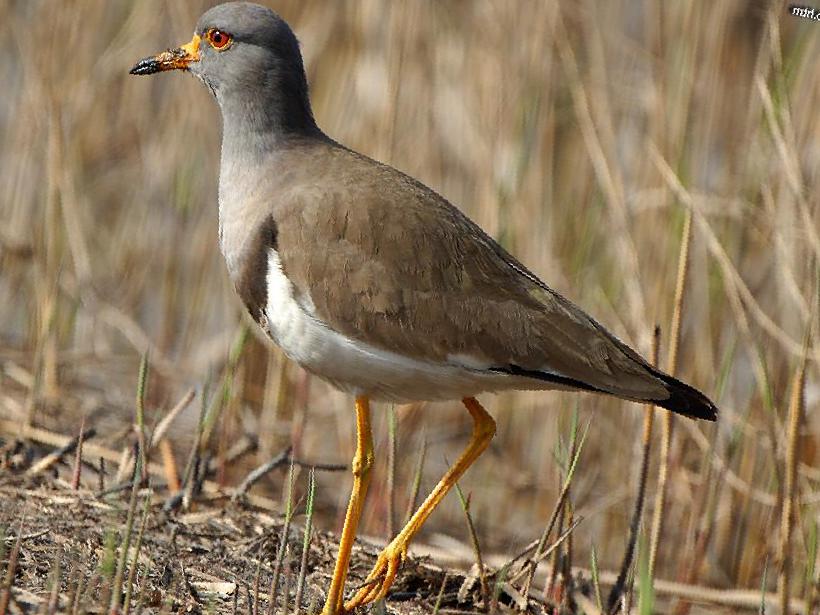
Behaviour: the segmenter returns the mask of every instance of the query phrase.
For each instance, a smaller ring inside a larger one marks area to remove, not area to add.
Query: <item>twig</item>
[[[0,593],[0,615],[6,615],[10,601],[22,540],[22,534],[23,520],[21,519],[19,524],[17,537],[9,557],[2,593]]]
[[[395,406],[391,405],[388,415],[388,458],[387,481],[387,541],[391,540],[395,533],[395,480],[396,466],[397,444],[397,418]]]
[[[156,447],[162,440],[169,427],[184,409],[192,402],[195,397],[195,389],[190,389],[182,398],[160,421],[157,425],[152,435],[149,445],[150,449]]]
[[[288,460],[292,451],[292,447],[287,447],[276,456],[251,471],[235,490],[231,499],[235,501],[245,495],[252,486],[265,475],[271,471],[285,464]]]
[[[74,467],[72,473],[71,489],[76,491],[79,487],[81,477],[82,465],[82,457],[83,435],[85,427],[85,422],[86,418],[84,413],[81,422],[80,429],[74,462]]]
[[[220,458],[211,459],[208,463],[204,473],[209,476],[219,472],[221,464],[228,464],[232,463],[246,454],[255,450],[258,444],[255,439],[247,435],[243,435]]]
[[[596,548],[593,545],[591,551],[591,577],[593,585],[597,609],[599,612],[603,612],[603,604],[602,593],[600,583]]]
[[[136,401],[136,415],[135,428],[138,446],[137,447],[137,453],[140,461],[139,465],[140,473],[139,479],[140,483],[144,482],[147,478],[147,466],[148,454],[145,437],[145,399],[147,387],[148,361],[148,354],[147,352],[142,355],[139,371]]]
[[[455,488],[463,511],[465,515],[467,526],[476,560],[480,584],[483,608],[486,613],[489,609],[490,603],[490,596],[486,578],[485,568],[477,533],[470,512],[470,498],[465,496],[458,482],[455,482]]]
[[[427,446],[427,441],[426,434],[422,434],[422,444],[417,463],[414,472],[413,480],[408,500],[408,504],[403,522],[403,525],[406,525],[417,507],[417,502],[426,458]]]
[[[190,498],[191,489],[194,482],[196,469],[199,464],[200,450],[202,443],[204,425],[207,413],[207,405],[205,392],[203,392],[197,426],[197,431],[195,440],[191,448],[183,475],[182,484],[183,489],[180,493],[182,506],[186,507]],[[170,501],[166,501],[164,508],[168,508]]]
[[[293,504],[294,464],[290,463],[286,489],[286,505],[285,518],[271,582],[269,609],[269,615],[273,615],[275,607],[275,601],[279,579],[286,554],[289,533],[293,512]],[[287,593],[283,600],[283,612],[285,612],[287,601]]]
[[[96,435],[96,429],[93,427],[83,431],[77,436],[69,440],[57,450],[47,455],[28,469],[26,473],[27,476],[36,476],[49,468],[65,455],[69,454],[77,449],[80,441],[92,438]],[[26,433],[32,429],[30,427],[23,429]]]
[[[114,615],[120,611],[120,599],[122,591],[122,583],[133,527],[139,483],[140,468],[141,462],[135,465],[132,482],[132,486],[124,533],[120,547],[120,555],[118,559],[114,576],[111,587],[111,597],[109,607],[109,611],[110,615]]]
[[[169,491],[175,493],[179,491],[181,487],[179,480],[175,457],[170,443],[168,439],[164,438],[158,442],[163,467],[165,472],[165,476]]]
[[[290,555],[290,551],[289,547],[286,547],[285,552],[284,570],[283,591],[283,601],[281,611],[282,615],[286,615],[289,599],[291,575]]]
[[[62,577],[60,554],[58,550],[54,557],[54,561],[52,569],[52,573],[53,577],[51,590],[45,611],[47,615],[54,615],[57,609],[60,594]]]
[[[575,447],[574,454],[571,458],[570,465],[567,472],[563,486],[555,505],[551,516],[537,544],[534,556],[510,582],[514,582],[521,574],[526,573],[527,577],[524,594],[526,599],[527,593],[527,589],[531,584],[537,563],[542,557],[542,551],[563,507],[564,502],[567,498],[574,473],[590,425],[590,421],[588,421],[577,447]]]
[[[27,534],[14,537],[9,536],[4,539],[6,543],[13,543],[19,540],[23,541],[40,537],[45,535],[51,532],[51,528],[45,528],[45,529]],[[0,549],[0,555],[2,555],[2,549]]]
[[[292,456],[292,447],[287,447],[286,449],[268,461],[251,471],[237,488],[232,496],[233,500],[246,496],[249,489],[267,473],[288,463],[298,467],[307,468],[312,471],[319,471],[336,472],[349,469],[348,466],[341,464],[313,464],[307,461],[297,459]],[[228,456],[230,460],[230,453]]]
[[[294,602],[294,615],[300,615],[301,611],[301,606],[307,570],[308,558],[312,533],[312,524],[314,509],[314,500],[316,484],[315,477],[315,472],[312,468],[309,474],[309,482],[306,506],[306,517],[299,574],[297,584]]]
[[[260,556],[259,558],[257,553],[257,560],[254,577],[253,586],[253,605],[251,611],[253,615],[259,615],[259,589],[261,570],[261,566],[262,562]]]
[[[654,419],[654,407],[651,403],[645,406],[642,446],[642,454],[640,463],[638,492],[630,526],[630,535],[618,577],[610,592],[607,602],[607,613],[616,613],[619,599],[625,588],[625,583],[633,562],[645,500],[645,496],[651,449],[651,437]],[[652,365],[657,365],[658,361],[660,333],[660,327],[656,326],[654,330],[651,353],[651,359]]]
[[[125,597],[122,612],[125,615],[129,614],[134,583],[139,562],[139,558],[145,530],[146,529],[151,498],[150,494],[145,497],[141,522],[139,528],[131,566],[127,580]]]
[[[808,356],[808,341],[811,335],[807,335],[806,351],[793,381],[789,410],[785,476],[785,482],[780,534],[779,557],[781,569],[779,583],[780,610],[784,615],[788,615],[790,606],[791,545],[794,521],[794,509],[796,497],[796,475],[797,461],[799,454],[799,428],[804,409],[804,399],[805,379]]]
[[[657,560],[657,552],[663,527],[664,516],[666,504],[667,487],[671,450],[671,443],[673,427],[673,416],[671,411],[665,410],[662,414],[662,431],[660,463],[651,534],[649,564],[648,574],[650,579],[654,579]],[[692,209],[687,207],[686,211],[681,246],[678,263],[673,314],[670,330],[670,345],[668,359],[668,373],[674,376],[676,371],[681,330],[682,311],[689,266],[689,252],[692,236]]]

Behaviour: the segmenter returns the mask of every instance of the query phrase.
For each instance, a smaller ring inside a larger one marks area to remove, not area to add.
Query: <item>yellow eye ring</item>
[[[215,49],[219,51],[223,51],[229,47],[233,41],[233,37],[229,34],[216,28],[212,28],[207,31],[205,37],[209,44]]]

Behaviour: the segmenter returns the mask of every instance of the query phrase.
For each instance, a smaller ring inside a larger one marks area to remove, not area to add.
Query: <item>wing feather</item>
[[[394,169],[340,147],[330,145],[322,150],[321,165],[301,165],[312,170],[310,189],[281,187],[274,210],[283,269],[323,323],[348,337],[423,360],[446,363],[461,355],[493,371],[546,372],[588,388],[634,399],[665,399],[669,394],[662,381],[639,355],[612,335],[579,308],[546,285],[449,202],[420,183]]]

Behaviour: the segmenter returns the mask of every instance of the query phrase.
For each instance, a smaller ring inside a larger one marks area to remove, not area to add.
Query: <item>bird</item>
[[[453,485],[486,449],[497,428],[493,419],[476,398],[479,394],[512,390],[581,390],[658,406],[691,418],[715,421],[718,410],[702,392],[654,367],[575,304],[551,288],[454,205],[418,180],[339,144],[319,128],[311,108],[307,78],[297,37],[284,19],[267,7],[247,2],[230,2],[209,8],[198,21],[191,42],[140,60],[129,72],[139,76],[180,69],[194,75],[208,88],[221,110],[222,136],[218,191],[219,245],[238,296],[263,333],[299,366],[354,397],[357,433],[352,464],[353,483],[323,615],[340,615],[386,596],[416,534]],[[473,421],[473,431],[466,448],[399,533],[384,548],[362,586],[345,602],[348,566],[374,462],[370,401],[404,402],[461,400]]]

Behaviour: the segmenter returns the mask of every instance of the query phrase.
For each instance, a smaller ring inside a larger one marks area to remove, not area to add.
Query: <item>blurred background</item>
[[[795,530],[790,550],[798,593],[816,586],[820,420],[820,342],[806,339],[812,322],[816,328],[820,239],[820,23],[793,17],[784,3],[731,0],[687,3],[614,1],[374,1],[270,0],[266,3],[290,22],[301,41],[318,124],[336,140],[419,178],[455,203],[540,276],[648,356],[654,325],[661,326],[661,364],[666,367],[674,293],[687,209],[693,218],[677,375],[709,394],[722,410],[717,426],[678,420],[672,444],[667,522],[658,559],[658,576],[725,587],[774,587],[777,574],[764,578],[765,562],[777,563],[788,442],[787,418],[794,376],[807,356],[803,411],[797,429]],[[0,83],[0,418],[74,435],[83,417],[111,447],[121,447],[131,423],[140,357],[150,353],[146,420],[151,426],[193,386],[198,399],[173,426],[172,448],[181,465],[196,433],[201,404],[214,422],[205,444],[217,459],[246,434],[258,441],[255,453],[221,465],[219,480],[233,486],[250,469],[292,444],[296,456],[311,463],[348,464],[353,451],[353,400],[305,374],[249,329],[217,248],[216,205],[220,120],[216,104],[196,80],[179,72],[146,79],[127,75],[137,59],[189,40],[197,18],[213,2],[145,0],[0,0]],[[573,414],[589,428],[570,496],[575,515],[584,517],[573,538],[576,562],[587,566],[593,545],[603,568],[616,569],[624,551],[638,478],[643,411],[639,406],[590,395],[543,393],[487,396],[482,400],[499,422],[496,440],[463,480],[483,550],[512,555],[540,535],[559,493]],[[362,530],[382,538],[403,518],[418,467],[423,494],[432,487],[468,438],[470,423],[459,403],[376,408],[377,465]],[[458,500],[453,495],[432,516],[419,541],[470,556],[469,537]],[[318,473],[317,527],[338,532],[348,495],[349,473]],[[279,471],[254,488],[278,496],[285,476]],[[390,417],[395,417],[395,476],[389,489]],[[651,515],[658,461],[652,458],[647,513]]]

